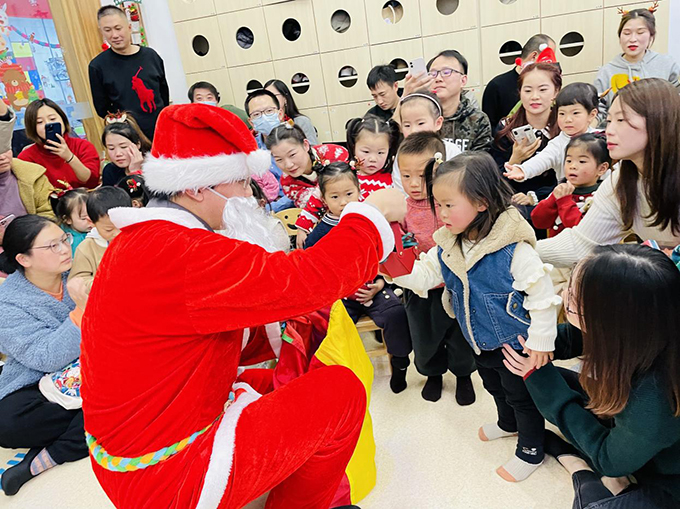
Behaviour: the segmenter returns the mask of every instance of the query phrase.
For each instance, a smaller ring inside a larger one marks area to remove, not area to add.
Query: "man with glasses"
[[[441,137],[453,141],[461,151],[472,150],[482,150],[489,151],[492,145],[492,132],[488,116],[480,110],[478,104],[464,94],[463,88],[467,83],[468,63],[464,56],[455,50],[444,50],[427,63],[427,75],[411,77],[407,75],[404,96],[423,88],[435,92],[442,106],[444,120],[440,133]]]
[[[245,102],[245,111],[248,116],[250,125],[252,126],[257,144],[259,149],[266,149],[266,138],[274,128],[283,122],[285,114],[276,96],[268,90],[264,89],[260,89],[249,94]],[[292,200],[284,195],[280,182],[282,172],[275,163],[272,156],[270,171],[276,178],[279,184],[279,190],[277,199],[271,202],[271,207],[274,212],[278,212],[295,206]]]

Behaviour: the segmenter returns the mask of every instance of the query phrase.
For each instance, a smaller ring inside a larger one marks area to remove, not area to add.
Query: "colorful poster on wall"
[[[23,119],[26,107],[31,102],[39,98],[50,98],[64,109],[74,130],[79,136],[84,137],[85,133],[81,122],[76,116],[77,106],[50,10],[48,0],[0,0],[0,96],[17,114],[16,129],[24,129]]]

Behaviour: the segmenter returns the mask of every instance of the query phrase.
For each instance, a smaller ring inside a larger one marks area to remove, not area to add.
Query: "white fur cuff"
[[[350,202],[344,209],[341,215],[341,219],[350,214],[358,214],[363,216],[371,221],[377,229],[382,241],[382,248],[381,261],[383,261],[391,254],[395,247],[395,243],[394,234],[389,223],[377,208],[364,202]]]

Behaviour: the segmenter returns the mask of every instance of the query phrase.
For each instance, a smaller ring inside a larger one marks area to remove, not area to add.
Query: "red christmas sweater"
[[[531,213],[531,218],[534,228],[548,229],[548,237],[554,237],[566,228],[570,228],[576,226],[581,220],[585,213],[586,205],[588,205],[599,185],[599,183],[594,186],[580,188],[576,188],[573,194],[564,196],[558,199],[552,194],[547,198],[539,202]]]
[[[46,175],[51,184],[61,190],[65,187],[57,181],[67,181],[73,188],[84,187],[91,189],[95,188],[99,183],[100,169],[100,160],[96,149],[92,143],[86,140],[67,135],[63,136],[70,151],[90,170],[91,175],[87,182],[79,181],[70,165],[63,159],[57,155],[50,152],[38,144],[34,144],[27,147],[18,155],[19,159],[38,164],[46,168]]]
[[[360,190],[361,192],[360,201],[364,201],[367,197],[375,191],[381,189],[393,188],[393,181],[391,172],[379,172],[372,175],[367,175],[357,174],[360,184]]]
[[[326,209],[321,199],[321,195],[318,186],[316,173],[305,177],[293,178],[284,173],[281,178],[281,186],[284,194],[292,200],[297,208],[303,209],[296,223],[297,227],[307,232],[311,231],[325,213]],[[328,164],[334,162],[347,162],[349,157],[347,150],[342,146],[331,144],[325,144],[312,147],[314,157],[314,164]]]

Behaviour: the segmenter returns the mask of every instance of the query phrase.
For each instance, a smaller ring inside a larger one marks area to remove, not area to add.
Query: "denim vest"
[[[530,320],[529,312],[523,306],[525,294],[513,289],[513,279],[510,269],[517,242],[515,242],[484,256],[467,271],[469,294],[468,307],[465,303],[465,284],[447,265],[443,260],[451,254],[445,254],[440,246],[438,253],[443,276],[456,318],[467,341],[478,354],[480,350],[490,351],[497,349],[506,343],[518,350],[523,350],[516,337],[521,334],[526,339]]]

